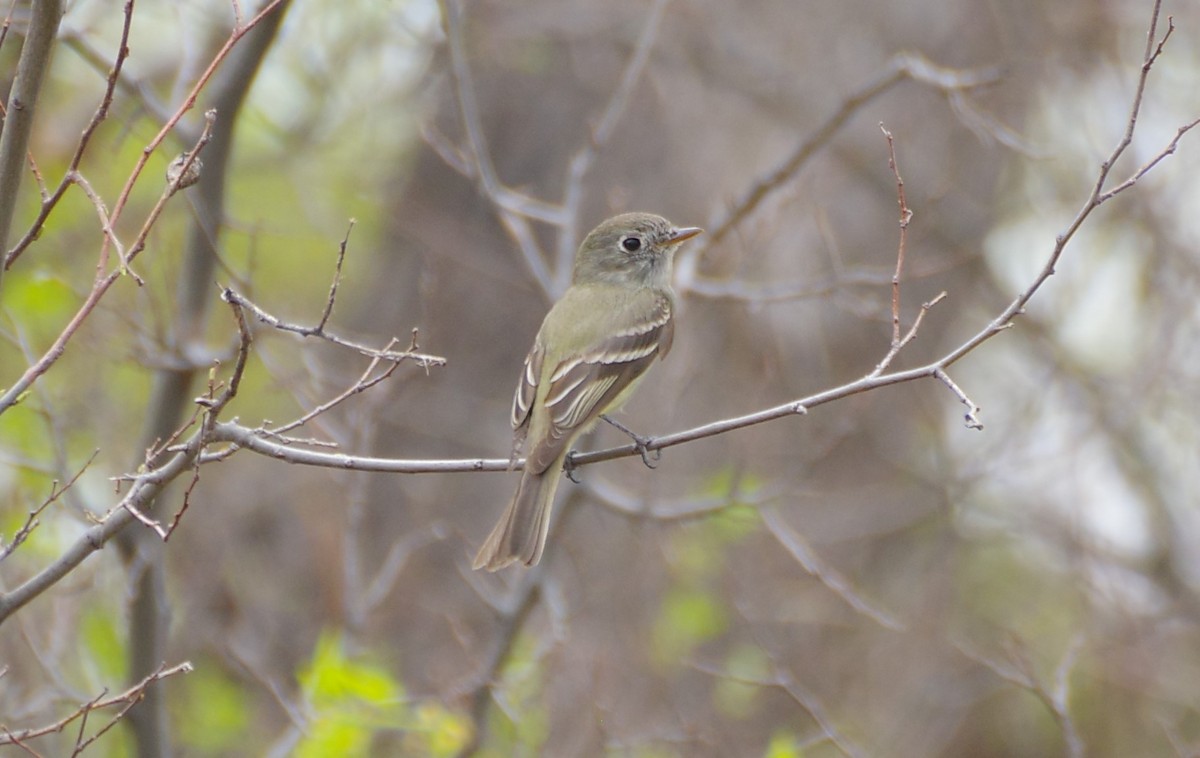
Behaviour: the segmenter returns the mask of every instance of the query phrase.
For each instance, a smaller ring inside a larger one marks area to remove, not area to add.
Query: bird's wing
[[[536,396],[538,383],[542,370],[543,361],[545,353],[544,347],[539,340],[531,349],[525,360],[521,378],[518,383],[514,396],[511,414],[511,423],[514,430],[520,430],[528,424],[531,409]]]
[[[563,359],[554,368],[548,379],[549,385],[542,402],[548,415],[545,433],[534,441],[526,462],[526,470],[537,474],[547,469],[571,442],[576,431],[584,428],[612,405],[629,385],[646,371],[656,358],[661,357],[671,345],[674,328],[669,300],[662,297],[649,317],[603,339],[589,349]],[[532,399],[536,393],[531,388],[526,394]],[[525,378],[532,376],[527,369]]]

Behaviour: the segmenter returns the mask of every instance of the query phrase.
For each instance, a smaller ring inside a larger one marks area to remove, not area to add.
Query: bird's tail
[[[473,563],[473,569],[485,568],[490,571],[496,571],[518,561],[530,566],[537,564],[541,557],[547,537],[552,506],[562,470],[561,465],[552,465],[540,474],[524,472],[517,490],[504,513],[479,551]]]

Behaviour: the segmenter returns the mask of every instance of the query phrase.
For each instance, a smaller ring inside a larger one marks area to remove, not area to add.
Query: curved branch
[[[469,472],[500,472],[513,470],[514,463],[508,458],[434,459],[394,459],[321,452],[269,440],[270,430],[250,428],[233,422],[220,422],[214,428],[213,441],[223,441],[265,456],[296,464],[356,471],[411,474]],[[670,434],[644,439],[648,451],[660,450],[794,415],[804,415],[811,408],[879,388],[935,376],[962,355],[948,359],[951,355],[918,368],[867,377],[802,398],[749,414],[716,421]],[[630,443],[601,450],[574,454],[570,456],[572,465],[579,466],[641,454],[638,445]],[[213,452],[202,457],[201,462],[228,456],[223,452]],[[517,458],[514,466],[520,467],[525,460]]]
[[[873,372],[857,380],[756,412],[714,422],[659,437],[645,438],[643,447],[633,443],[597,451],[571,454],[569,463],[578,466],[659,450],[790,416],[806,414],[809,409],[870,390],[932,377],[944,384],[968,409],[964,416],[968,428],[983,428],[977,417],[979,408],[952,380],[946,370],[988,340],[1011,327],[1024,308],[1051,275],[1065,248],[1098,205],[1135,185],[1128,180],[1107,193],[1103,190],[1112,165],[1130,144],[1131,129],[1136,122],[1147,77],[1153,61],[1161,51],[1161,40],[1156,47],[1150,44],[1132,106],[1127,130],[1107,161],[1103,163],[1090,196],[1063,233],[1059,233],[1040,273],[1005,309],[975,335],[932,362],[912,369],[881,373],[894,356],[915,337],[923,317],[942,295],[925,304],[910,330]],[[352,470],[411,474],[480,471],[507,471],[524,462],[507,458],[488,459],[424,460],[388,459],[316,452],[268,440],[269,431],[227,422],[215,425],[214,440],[229,442],[265,456],[299,464]],[[1180,139],[1200,121],[1194,121],[1180,128],[1171,142],[1134,175],[1139,178],[1176,149]],[[229,451],[209,454],[203,459],[225,457]]]

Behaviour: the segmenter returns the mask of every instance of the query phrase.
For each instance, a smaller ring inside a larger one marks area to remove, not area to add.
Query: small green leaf
[[[344,641],[339,634],[326,632],[318,639],[312,659],[297,675],[312,712],[305,736],[296,749],[296,755],[315,758],[334,755],[351,757],[371,755],[372,738],[380,731],[391,731],[405,726],[404,690],[384,668],[364,660],[362,656],[353,657],[346,653]]]
[[[117,625],[117,620],[111,613],[94,608],[85,613],[80,624],[80,639],[84,648],[87,652],[87,659],[95,664],[100,678],[108,682],[119,682],[126,676],[127,662],[127,651]]]
[[[244,748],[250,722],[249,707],[244,690],[213,663],[202,663],[188,676],[183,678],[177,686],[183,688],[176,710],[176,724],[182,742],[192,751],[200,754],[227,755],[239,752],[237,748]]]
[[[339,635],[325,632],[318,640],[312,661],[298,674],[301,686],[315,706],[338,705],[354,699],[370,705],[383,707],[394,705],[403,697],[403,689],[386,671],[379,667],[365,662],[353,660],[345,653],[343,641]]]
[[[769,658],[757,646],[741,644],[733,648],[725,660],[725,669],[731,677],[717,679],[713,692],[714,703],[721,712],[735,718],[745,718],[752,714],[762,687],[750,682],[766,680],[770,673]]]
[[[503,690],[507,707],[503,709],[493,709],[493,716],[489,721],[489,729],[495,737],[491,742],[507,742],[506,749],[499,750],[495,755],[510,755],[518,751],[518,746],[526,751],[532,750],[536,754],[548,735],[548,718],[540,699],[544,690],[543,683],[543,668],[537,656],[537,642],[535,636],[523,634],[518,636],[509,659],[502,672]]]
[[[721,634],[727,626],[727,616],[722,606],[708,593],[697,590],[676,589],[668,593],[661,608],[653,630],[653,647],[656,656],[662,663],[675,662],[687,658],[696,646]]]
[[[774,734],[764,754],[764,758],[801,758],[803,754],[800,748],[798,747],[796,737],[785,731],[779,731]]]
[[[415,754],[425,755],[437,758],[456,755],[469,742],[472,732],[471,723],[466,717],[449,710],[437,703],[427,701],[416,708],[415,723],[409,740],[405,744],[410,744]]]

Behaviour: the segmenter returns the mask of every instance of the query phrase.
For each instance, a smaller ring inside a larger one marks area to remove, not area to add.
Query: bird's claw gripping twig
[[[574,452],[568,454],[563,463],[563,471],[565,475],[573,484],[581,484],[575,473],[576,467],[574,460]]]
[[[612,418],[605,414],[601,414],[600,418],[626,434],[634,441],[637,450],[646,468],[657,469],[657,462],[661,460],[661,449],[650,450],[649,445],[654,438],[639,435]]]

